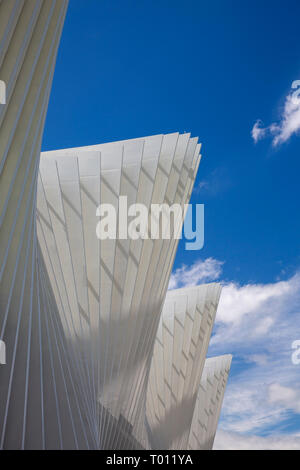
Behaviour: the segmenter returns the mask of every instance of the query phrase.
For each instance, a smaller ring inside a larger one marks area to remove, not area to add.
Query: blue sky
[[[299,199],[300,145],[300,106],[297,100],[293,109],[288,108],[292,82],[300,79],[300,1],[265,1],[133,0],[71,0],[59,52],[43,143],[43,150],[80,146],[163,133],[188,131],[201,139],[203,156],[191,201],[205,204],[205,246],[200,252],[184,251],[184,243],[180,244],[174,268],[173,281],[177,286],[219,279],[225,283],[210,350],[211,354],[234,353],[234,359],[215,447],[300,447],[300,368],[291,363],[291,342],[300,338],[300,237]],[[251,133],[256,122],[259,132],[256,143]],[[276,145],[276,136],[283,137]]]

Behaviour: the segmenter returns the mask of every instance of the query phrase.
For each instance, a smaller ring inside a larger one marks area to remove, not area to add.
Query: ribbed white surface
[[[198,394],[188,442],[188,450],[208,450],[212,449],[216,432],[223,399],[231,364],[232,358],[231,354],[222,356],[210,358],[205,361],[205,365]]]
[[[161,317],[157,334],[149,380],[147,399],[147,421],[150,447],[158,449],[186,449],[189,432],[208,345],[218,304],[221,289],[220,285],[215,283],[200,286],[168,291]]]
[[[97,439],[101,448],[115,448],[130,447],[130,442],[124,439],[124,427],[134,439],[139,439],[145,415],[145,390],[152,349],[178,240],[137,240],[123,239],[99,241],[96,236],[96,210],[99,204],[108,203],[113,204],[118,214],[119,195],[128,196],[128,207],[133,203],[143,203],[149,210],[152,203],[178,203],[182,205],[188,202],[200,159],[197,139],[191,139],[189,134],[180,135],[176,133],[101,145],[94,147],[47,152],[41,158],[38,192],[38,237],[68,345],[69,354],[77,366],[77,380],[81,391],[85,397],[85,412],[93,428],[97,430]]]
[[[51,355],[58,355],[58,349],[62,347],[63,341],[58,345],[55,341],[60,334],[59,317],[50,306],[53,301],[46,274],[39,255],[36,237],[35,210],[37,181],[41,141],[58,46],[68,2],[63,0],[3,0],[0,4],[0,76],[7,86],[6,105],[0,105],[0,337],[6,344],[7,364],[0,367],[0,448],[59,448],[65,446],[76,447],[79,442],[86,442],[83,431],[85,427],[80,421],[71,379],[61,350],[61,362],[51,363]]]

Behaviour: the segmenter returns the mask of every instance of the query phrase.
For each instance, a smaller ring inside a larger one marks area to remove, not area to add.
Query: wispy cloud
[[[223,430],[219,430],[216,435],[214,446],[214,450],[254,450],[252,449],[261,450],[299,450],[300,446],[300,435],[287,436],[287,435],[276,434],[273,436],[266,437],[258,436],[244,436],[240,434],[231,432],[227,432]]]
[[[282,405],[286,408],[293,410],[295,413],[300,414],[300,390],[289,387],[283,386],[276,382],[271,384],[268,391],[269,395],[269,399],[270,403],[278,404]]]
[[[264,138],[267,132],[267,129],[262,127],[263,124],[261,120],[257,120],[254,125],[251,132],[252,137],[255,143]]]
[[[261,120],[257,120],[254,125],[251,132],[252,137],[255,143],[269,135],[272,139],[272,145],[276,147],[283,143],[288,141],[294,134],[298,134],[300,130],[300,80],[298,80],[293,82],[292,87],[293,91],[286,96],[284,105],[278,122],[275,122],[264,128]]]
[[[179,268],[175,270],[171,276],[169,285],[169,289],[173,289],[181,287],[185,287],[199,285],[197,284],[216,280],[221,275],[223,262],[217,260],[213,258],[207,258],[205,261],[198,260],[190,266],[183,265]]]
[[[194,191],[195,194],[199,194],[202,196],[210,197],[214,197],[223,193],[227,191],[232,185],[231,177],[229,173],[228,168],[220,166],[216,168],[208,175],[206,179],[202,180],[195,186]]]

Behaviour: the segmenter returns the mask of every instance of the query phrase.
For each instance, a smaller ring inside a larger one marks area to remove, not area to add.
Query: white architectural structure
[[[215,284],[168,293],[162,320],[158,329],[178,241],[174,236],[169,239],[120,239],[99,240],[96,235],[98,205],[110,203],[119,210],[119,195],[128,196],[128,204],[141,203],[148,208],[154,203],[178,204],[182,207],[189,201],[200,160],[200,144],[188,134],[169,134],[80,148],[66,149],[40,154],[41,141],[58,46],[68,2],[63,0],[1,0],[0,5],[0,78],[6,85],[6,104],[0,104],[0,340],[6,344],[6,365],[0,365],[0,449],[119,449],[195,447],[191,431],[196,429],[194,407],[200,417],[204,403],[199,386],[221,287]],[[210,388],[204,375],[205,402],[214,417],[206,426],[207,436],[199,435],[200,448],[212,446],[224,385],[219,394]],[[218,406],[213,408],[217,396]]]
[[[200,286],[169,291],[168,290],[158,329],[154,350],[147,395],[147,422],[150,448],[158,449],[186,449],[192,420],[209,341],[215,317],[221,289],[220,284],[209,284]]]
[[[199,389],[188,441],[188,450],[208,450],[212,449],[216,432],[226,385],[230,369],[232,357],[231,355],[227,355],[206,359]]]
[[[6,104],[0,104],[0,339],[6,344],[6,365],[0,367],[0,448],[60,447],[60,441],[65,429],[53,427],[53,431],[49,432],[54,414],[47,395],[54,394],[51,390],[51,365],[46,359],[48,333],[44,330],[46,319],[38,279],[43,266],[37,262],[37,251],[35,213],[35,205],[41,142],[57,52],[67,7],[67,1],[15,0],[1,0],[0,5],[0,79],[6,83]],[[42,364],[39,359],[42,343],[45,353]],[[57,380],[57,392],[64,378],[60,376]],[[65,444],[72,445],[72,437],[65,437]],[[63,407],[64,399],[62,394],[61,401]]]
[[[189,199],[200,159],[197,139],[191,139],[189,134],[169,134],[96,146],[43,153],[41,157],[37,204],[38,238],[60,316],[70,355],[82,370],[78,380],[85,391],[87,407],[86,411],[94,428],[98,430],[100,447],[123,446],[123,425],[136,440],[140,433],[139,429],[144,418],[145,393],[154,340],[175,254],[178,240],[140,240],[120,239],[99,241],[96,236],[97,209],[100,204],[113,204],[118,214],[119,195],[128,196],[128,203],[143,203],[148,209],[152,203],[185,204]]]

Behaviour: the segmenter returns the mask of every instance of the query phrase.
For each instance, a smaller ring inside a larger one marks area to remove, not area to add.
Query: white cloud
[[[274,319],[270,317],[266,317],[260,321],[259,322],[254,331],[254,334],[257,335],[264,335],[268,332],[275,322],[275,320]]]
[[[250,284],[242,285],[234,282],[224,283],[212,338],[210,344],[208,355],[212,356],[229,353],[233,355],[232,371],[230,375],[221,414],[220,425],[223,434],[217,433],[216,448],[290,448],[300,448],[300,366],[292,364],[292,342],[300,339],[300,272],[286,280],[265,284]],[[173,273],[171,284],[173,288],[214,280],[221,276],[223,263],[213,258],[209,258],[203,261],[199,260],[189,267],[184,265]],[[290,422],[298,423],[299,435],[284,437]],[[260,437],[261,433],[269,437]]]
[[[230,283],[223,285],[222,294],[218,310],[218,321],[227,323],[230,322],[238,322],[244,315],[254,313],[264,306],[265,308],[269,301],[276,301],[284,296],[289,294],[298,285],[298,281],[295,283],[293,278],[289,281],[281,281],[269,284],[249,284],[242,286],[236,283]]]
[[[263,433],[272,435],[276,432],[284,434],[287,424],[292,420],[298,422],[300,431],[300,366],[292,365],[292,342],[296,339],[300,339],[300,324],[299,320],[300,304],[300,275],[296,274],[286,281],[282,281],[266,284],[252,284],[241,286],[235,283],[230,283],[224,286],[217,315],[214,333],[210,344],[209,355],[215,355],[229,352],[233,354],[233,366],[238,372],[229,380],[222,411],[221,426],[226,433],[258,434]],[[249,448],[255,448],[256,440],[240,437],[237,442],[249,444]],[[261,440],[262,448],[273,445],[271,437],[270,440]]]
[[[253,363],[254,363],[260,366],[264,366],[268,364],[268,355],[266,354],[253,354],[248,357],[248,361],[246,362]]]
[[[198,185],[195,188],[194,186],[194,191],[196,194],[200,192],[205,189],[206,190],[208,190],[210,186],[208,182],[209,181],[200,181]]]
[[[299,450],[300,446],[300,435],[287,435],[277,434],[272,436],[264,437],[255,435],[251,436],[225,431],[221,429],[217,432],[214,444],[214,450]]]
[[[257,120],[252,129],[251,134],[254,141],[256,143],[268,135],[272,135],[272,145],[275,147],[289,140],[291,136],[300,132],[300,87],[297,91],[294,90],[286,96],[285,101],[279,121],[266,127],[262,127],[262,121]],[[300,81],[298,80],[292,83],[292,88],[298,88],[300,85]]]
[[[202,197],[214,197],[223,193],[229,189],[232,185],[231,177],[228,168],[220,166],[212,171],[207,177],[207,179],[200,181],[194,188],[194,194],[201,194]]]
[[[296,413],[300,414],[300,390],[298,389],[287,387],[282,385],[278,383],[274,383],[269,386],[268,394],[269,392],[269,399],[270,403],[279,404],[284,406],[285,408],[293,410]]]
[[[276,146],[287,141],[294,134],[300,132],[300,97],[294,97],[292,94],[287,96],[282,116],[279,125],[274,125],[271,127],[271,131],[274,136],[273,141],[273,145]]]
[[[199,260],[194,263],[190,266],[183,265],[179,268],[175,270],[171,276],[169,285],[169,289],[173,289],[181,287],[185,287],[199,285],[197,284],[216,280],[221,275],[223,262],[217,260],[213,258],[207,258],[205,261]]]
[[[266,133],[266,129],[262,127],[262,123],[261,120],[257,120],[254,125],[251,132],[252,137],[255,143],[264,138]]]

